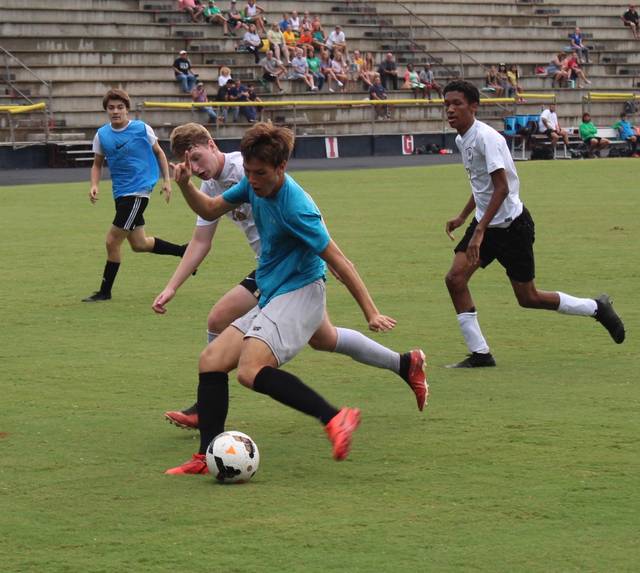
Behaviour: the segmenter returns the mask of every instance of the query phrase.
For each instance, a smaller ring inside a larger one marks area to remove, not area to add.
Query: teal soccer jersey
[[[261,292],[259,304],[263,308],[273,297],[298,289],[324,277],[326,269],[325,263],[318,255],[327,248],[330,238],[319,210],[309,195],[289,176],[285,174],[285,181],[274,197],[263,198],[256,195],[246,177],[222,194],[223,199],[231,204],[250,203],[261,240],[262,250],[256,275],[256,279]]]

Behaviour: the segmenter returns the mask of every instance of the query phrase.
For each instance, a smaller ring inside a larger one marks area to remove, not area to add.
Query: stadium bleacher
[[[212,97],[219,66],[229,65],[235,78],[256,83],[263,101],[297,100],[295,125],[298,135],[352,135],[356,134],[441,133],[446,129],[439,106],[404,106],[395,108],[392,121],[373,123],[373,111],[367,106],[304,106],[304,100],[367,100],[367,92],[353,81],[347,93],[305,92],[285,79],[286,94],[271,94],[257,83],[261,73],[250,55],[235,51],[237,39],[224,37],[221,26],[190,22],[172,0],[58,0],[55,5],[45,0],[5,0],[0,9],[1,48],[6,49],[0,105],[23,104],[29,101],[48,101],[50,141],[88,142],[104,120],[100,98],[111,87],[125,88],[137,104],[150,100],[160,102],[190,102],[190,96],[181,93],[170,68],[178,50],[185,49]],[[402,73],[407,62],[432,62],[439,83],[461,76],[482,87],[487,66],[501,62],[518,64],[525,92],[551,92],[551,79],[536,75],[535,70],[568,44],[567,35],[579,24],[591,49],[591,63],[587,68],[592,90],[631,92],[638,87],[639,56],[636,43],[619,20],[624,7],[593,0],[565,0],[558,2],[494,0],[463,0],[444,3],[432,1],[397,2],[376,0],[364,1],[312,0],[293,3],[287,0],[265,0],[266,16],[271,23],[293,8],[319,16],[326,31],[338,23],[343,27],[350,48],[372,53],[377,64],[388,50],[394,53]],[[17,118],[12,134],[7,119],[0,114],[0,141],[36,141],[44,139],[41,117]],[[563,125],[579,125],[584,106],[585,89],[553,88]],[[175,125],[203,117],[188,110],[168,110],[149,108],[140,113],[164,139]],[[611,126],[620,111],[621,101],[593,100],[588,105],[596,125]],[[483,105],[479,117],[501,130],[504,116],[516,111],[509,105]],[[238,139],[248,126],[241,122],[216,127],[216,138]],[[279,122],[293,123],[290,105],[271,109],[265,116]],[[518,103],[517,114],[539,114],[540,100]],[[390,93],[390,98],[413,99],[409,89]],[[50,101],[47,87],[39,78],[51,84]],[[13,56],[30,69],[23,68]]]

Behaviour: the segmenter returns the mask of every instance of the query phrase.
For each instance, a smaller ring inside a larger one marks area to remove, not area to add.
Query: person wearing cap
[[[209,0],[208,5],[204,8],[203,15],[206,22],[213,24],[220,23],[223,27],[224,32],[224,36],[229,36],[229,31],[227,19],[223,16],[222,11],[216,5],[214,0]]]
[[[200,103],[208,102],[209,100],[208,95],[204,86],[204,82],[197,82],[196,87],[192,90],[191,94],[193,102]],[[216,123],[217,119],[217,115],[213,107],[207,106],[203,106],[201,107],[197,107],[197,110],[204,112],[208,115],[209,119],[209,123]]]
[[[191,63],[185,50],[180,50],[178,58],[174,59],[173,68],[176,81],[179,82],[184,93],[191,93],[197,82],[197,74],[193,74],[193,69]]]

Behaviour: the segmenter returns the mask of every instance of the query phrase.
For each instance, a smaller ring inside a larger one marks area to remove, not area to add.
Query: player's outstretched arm
[[[204,193],[200,192],[191,181],[192,174],[193,175],[190,161],[189,152],[187,151],[183,162],[175,164],[171,162],[170,167],[173,170],[174,178],[182,192],[185,199],[192,210],[203,218],[209,221],[214,221],[226,213],[234,208],[234,205],[224,200],[222,196],[210,197]]]
[[[164,152],[157,141],[152,148],[157,158],[160,168],[163,180],[162,188],[160,192],[164,197],[166,202],[169,203],[172,191],[170,174],[168,161]]]
[[[104,165],[104,156],[96,153],[94,156],[94,159],[91,170],[91,173],[89,197],[90,201],[94,204],[98,199],[99,188],[99,184],[103,163]]]
[[[352,262],[347,259],[333,240],[330,240],[329,244],[320,255],[327,263],[338,275],[360,307],[368,323],[370,331],[382,332],[390,330],[396,325],[395,319],[381,314],[378,310],[365,285]]]

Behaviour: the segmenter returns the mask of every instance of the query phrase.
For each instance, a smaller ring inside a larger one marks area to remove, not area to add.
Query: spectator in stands
[[[507,73],[507,67],[505,63],[500,63],[497,69],[498,79],[500,86],[502,89],[502,95],[505,97],[510,97],[510,89]]]
[[[289,28],[293,31],[296,36],[300,36],[301,26],[301,22],[297,11],[293,10],[289,17]]]
[[[576,26],[574,33],[569,36],[572,50],[578,53],[579,64],[589,63],[589,48],[583,44],[583,36],[580,28]]]
[[[317,91],[317,88],[314,83],[313,77],[309,71],[308,63],[302,48],[295,48],[295,56],[291,61],[291,65],[292,69],[290,77],[293,80],[302,80],[308,87],[310,91]]]
[[[506,75],[508,82],[508,91],[509,97],[517,97],[519,101],[522,101],[521,94],[523,90],[519,83],[519,75],[518,68],[516,64],[511,64],[508,68]]]
[[[240,106],[237,108],[239,112],[243,114],[249,123],[255,123],[257,118],[257,109],[253,106]],[[238,89],[238,93],[237,102],[250,102],[250,90],[248,86],[241,84]],[[236,120],[234,117],[234,121]]]
[[[424,68],[422,72],[420,72],[419,77],[420,81],[425,85],[424,91],[427,99],[431,100],[431,91],[433,90],[437,92],[439,98],[443,97],[442,89],[440,85],[435,81],[434,73],[430,63],[426,63]]]
[[[229,76],[225,79],[224,83],[220,83],[220,78],[223,76],[219,76],[218,80],[220,86],[217,93],[216,97],[216,101],[223,102],[229,101],[228,94],[230,89],[235,86],[235,80]],[[220,112],[218,116],[218,123],[223,122],[227,120],[229,107],[225,106],[220,107]]]
[[[236,0],[231,0],[231,4],[229,9],[227,13],[227,17],[229,29],[231,34],[234,35],[238,30],[248,29],[248,25],[245,24],[243,15],[237,7]]]
[[[260,60],[260,49],[262,45],[262,41],[257,32],[256,25],[251,23],[248,30],[244,35],[241,43],[239,47],[243,48],[249,53],[253,54],[255,63],[258,64]]]
[[[586,75],[583,69],[579,64],[579,60],[577,52],[574,51],[565,61],[565,67],[569,74],[569,80],[571,80],[575,83],[578,80],[578,87],[583,88],[585,83],[590,85],[591,81],[587,79]]]
[[[227,19],[223,15],[221,10],[215,4],[215,0],[208,0],[208,5],[204,8],[203,13],[204,18],[207,23],[213,24],[217,23],[223,25],[224,36],[229,36],[229,31]]]
[[[403,89],[410,89],[412,92],[415,98],[425,97],[425,84],[422,83],[419,78],[419,74],[415,71],[412,63],[408,63],[406,71],[404,75],[404,80]]]
[[[360,78],[360,72],[364,64],[364,60],[359,50],[354,50],[350,59],[348,62],[348,69],[349,79],[355,81]]]
[[[193,102],[202,103],[209,101],[207,93],[203,83],[202,82],[198,82],[191,92]],[[217,115],[213,107],[206,106],[208,107],[198,107],[197,110],[204,112],[208,115],[209,119],[209,123],[215,123],[217,119]]]
[[[338,85],[341,91],[344,92],[347,90],[348,75],[347,68],[344,56],[342,52],[336,50],[332,59],[331,60],[331,68],[336,79]]]
[[[620,119],[617,123],[613,125],[613,128],[617,130],[620,138],[623,140],[628,142],[631,151],[632,157],[640,157],[637,150],[638,138],[637,131],[627,119],[627,114],[624,112],[620,114]]]
[[[318,50],[326,48],[326,36],[319,21],[314,20],[313,24],[312,33],[312,41],[314,48]]]
[[[556,86],[561,87],[566,86],[571,72],[566,67],[566,54],[560,52],[555,55],[546,68],[546,72],[552,79],[552,87]]]
[[[329,35],[326,40],[326,47],[330,50],[332,57],[338,52],[342,53],[346,56],[348,56],[348,52],[345,34],[340,25],[336,25],[333,31]]]
[[[283,31],[282,33],[284,41],[290,53],[294,53],[295,51],[297,39],[296,35],[290,27]]]
[[[333,70],[332,63],[329,52],[325,47],[321,52],[320,59],[320,69],[324,76],[328,87],[329,92],[333,93],[335,91],[332,86],[332,81],[338,84],[339,88],[343,85],[341,81],[337,79]]]
[[[181,50],[179,53],[179,57],[174,60],[173,68],[176,81],[181,84],[182,91],[185,93],[191,93],[197,82],[198,75],[194,73],[191,63],[185,50]]]
[[[621,16],[623,22],[625,26],[630,28],[632,32],[635,39],[638,39],[640,34],[639,29],[640,18],[638,13],[634,5],[630,4],[627,11]]]
[[[290,29],[290,17],[289,13],[284,12],[282,16],[282,20],[278,23],[280,30],[283,32]]]
[[[301,30],[298,38],[295,44],[305,50],[307,46],[313,46],[313,38],[310,30]]]
[[[219,88],[220,87],[225,86],[229,79],[231,79],[231,70],[227,66],[223,66],[219,69],[218,80],[217,79]]]
[[[568,132],[560,127],[559,121],[556,112],[556,107],[555,103],[550,103],[546,109],[541,113],[538,128],[540,133],[545,134],[551,140],[554,150],[560,138],[564,141],[565,145],[569,145]]]
[[[275,57],[273,51],[269,50],[260,62],[260,64],[263,69],[263,75],[262,77],[264,82],[275,83],[280,93],[284,93],[280,80],[285,75],[286,70],[281,61]]]
[[[278,23],[273,23],[267,34],[267,39],[269,40],[270,48],[274,53],[275,58],[279,60],[283,60],[288,66],[290,58],[288,47],[284,40],[283,34]]]
[[[247,24],[255,23],[258,33],[265,34],[264,19],[262,15],[266,12],[262,7],[256,4],[256,0],[247,0],[247,4],[244,9],[243,14],[244,22]]]
[[[226,93],[226,101],[231,102],[237,102],[240,96],[240,91],[241,85],[238,81],[231,79],[227,83],[225,87],[227,88]],[[230,109],[232,114],[232,118],[234,122],[237,122],[239,118],[239,107],[233,107],[231,106],[226,109]],[[226,121],[226,115],[225,118]]]
[[[391,52],[388,52],[383,60],[378,67],[378,72],[382,85],[386,89],[388,89],[388,81],[391,81],[394,90],[398,90],[398,71],[394,56]]]
[[[487,88],[487,91],[491,91],[496,97],[501,97],[504,91],[501,83],[497,68],[495,65],[492,65],[485,75],[485,88]]]
[[[369,90],[369,100],[386,100],[387,96],[386,91],[381,81],[381,76],[377,73]],[[379,104],[373,106],[375,113],[375,119],[390,119],[391,117],[389,106]]]
[[[378,74],[375,70],[375,66],[373,56],[371,53],[367,53],[364,58],[364,59],[359,75],[359,79],[361,79],[367,91],[373,85],[373,81]]]
[[[178,0],[178,6],[179,10],[186,12],[190,17],[193,22],[197,22],[201,20],[202,14],[204,9],[199,3],[194,0]]]
[[[589,157],[600,156],[600,152],[610,145],[610,141],[605,138],[597,136],[598,129],[594,124],[589,113],[584,113],[582,117],[582,123],[579,127],[580,136],[585,144],[587,149],[587,153]]]
[[[303,31],[307,31],[312,32],[313,30],[313,24],[312,20],[308,11],[305,11],[300,23],[300,28],[301,32]]]
[[[306,48],[306,55],[307,63],[309,68],[309,72],[313,76],[314,82],[318,90],[322,89],[325,79],[323,74],[320,69],[320,60],[315,54],[313,46],[307,45]]]

